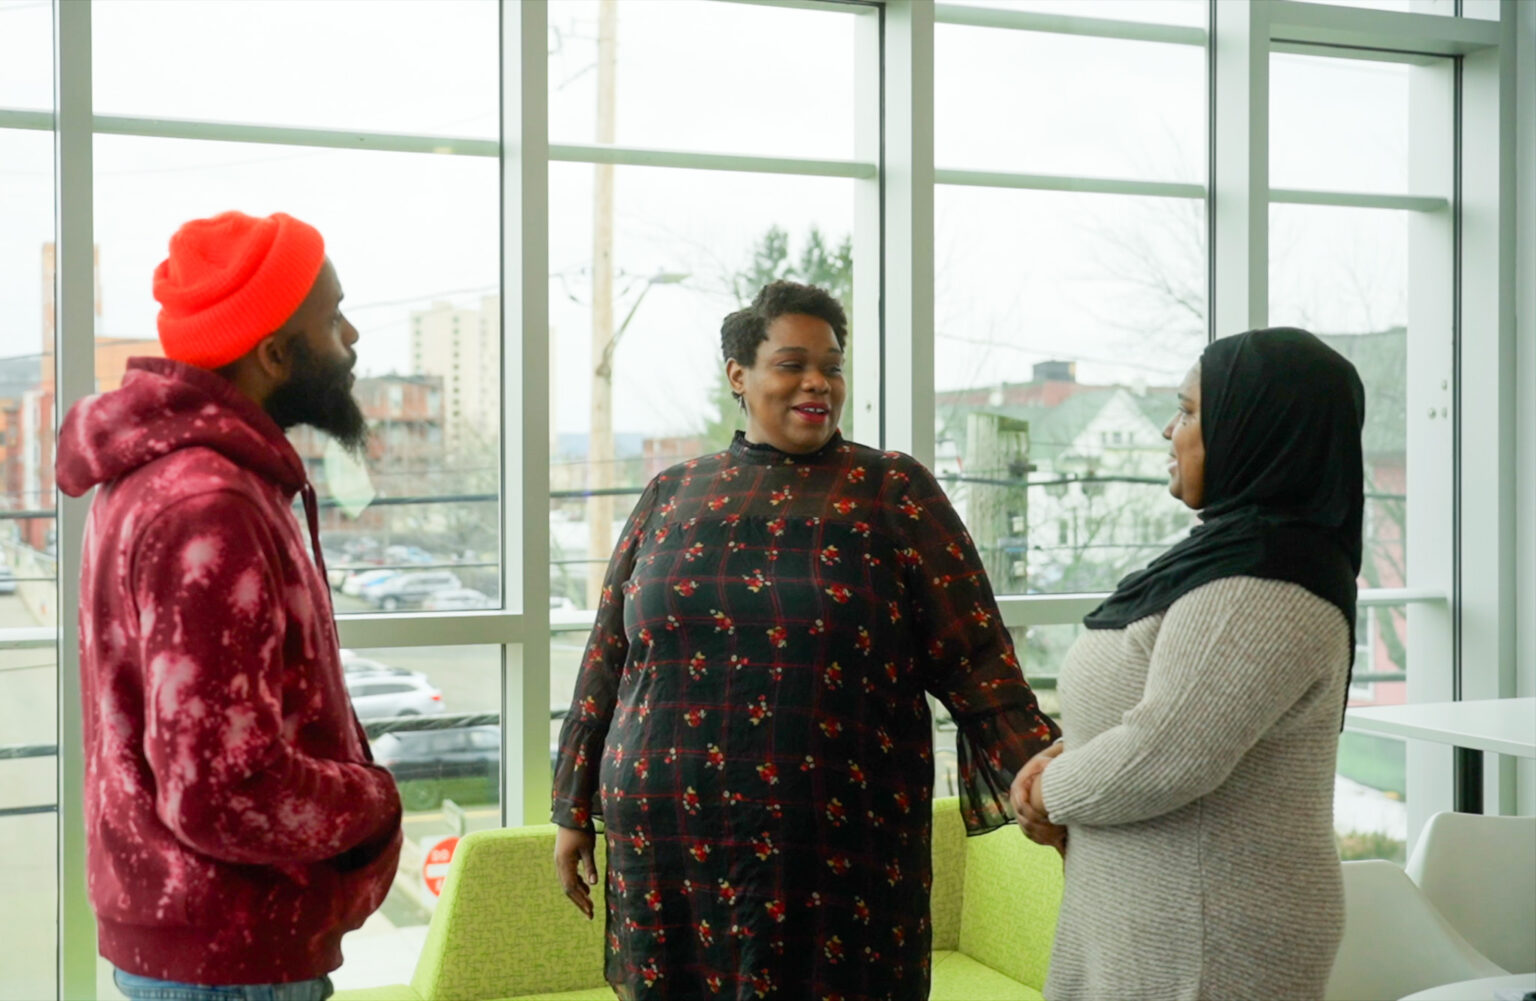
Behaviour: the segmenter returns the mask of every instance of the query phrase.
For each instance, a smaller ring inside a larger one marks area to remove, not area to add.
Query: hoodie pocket
[[[375,856],[360,866],[345,872],[335,871],[337,880],[337,918],[342,928],[349,931],[360,927],[372,913],[381,906],[388,894],[396,875],[403,842],[403,832],[397,827],[394,835]]]

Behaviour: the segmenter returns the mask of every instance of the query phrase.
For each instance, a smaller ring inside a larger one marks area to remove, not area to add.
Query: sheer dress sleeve
[[[887,476],[893,481],[886,493],[887,518],[906,547],[901,554],[913,631],[922,648],[917,653],[926,688],[944,705],[960,728],[956,738],[961,810],[969,835],[985,833],[1015,820],[1008,793],[1012,780],[1024,763],[1059,737],[1059,726],[1041,711],[1022,670],[972,539],[935,478],[920,463],[905,457]]]
[[[559,750],[552,783],[552,821],[562,827],[593,831],[593,818],[601,813],[597,793],[599,764],[616,703],[618,687],[630,646],[624,627],[623,587],[634,570],[637,553],[657,498],[658,484],[654,479],[644,492],[629,517],[608,566],[592,632],[587,642],[572,701],[559,735]]]

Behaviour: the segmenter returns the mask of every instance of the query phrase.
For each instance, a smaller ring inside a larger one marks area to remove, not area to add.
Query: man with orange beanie
[[[86,527],[80,606],[88,881],[103,953],[128,998],[324,1000],[332,991],[327,974],[341,964],[340,940],[381,904],[393,880],[401,842],[401,807],[393,780],[372,758],[348,699],[320,551],[316,497],[284,428],[309,423],[356,452],[366,441],[367,425],[350,392],[357,332],[340,312],[341,289],[318,230],[281,212],[261,219],[231,212],[183,225],[153,279],[164,359],[132,359],[121,389],[81,401],[67,416],[59,437],[56,481],[71,497],[98,488]],[[307,532],[292,513],[295,493],[303,496]]]

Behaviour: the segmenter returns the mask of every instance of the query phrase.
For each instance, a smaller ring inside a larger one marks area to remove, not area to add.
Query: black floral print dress
[[[962,812],[972,835],[1009,823],[1008,787],[1018,767],[1058,736],[1057,726],[1041,713],[1021,671],[972,542],[933,476],[911,457],[833,439],[819,453],[791,456],[738,436],[728,451],[686,462],[655,477],[638,502],[614,555],[561,743],[554,784],[554,821],[586,830],[600,813],[608,842],[606,978],[625,999],[922,999],[929,993],[932,724],[926,692],[938,697],[958,721]]]

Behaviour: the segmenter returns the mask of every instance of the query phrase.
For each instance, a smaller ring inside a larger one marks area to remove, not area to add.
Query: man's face
[[[291,317],[282,334],[291,357],[289,379],[271,392],[265,403],[266,412],[284,429],[304,423],[329,435],[355,457],[362,457],[369,431],[366,418],[351,393],[356,354],[352,347],[360,335],[341,312],[342,289],[333,267],[327,259],[309,295]]]

